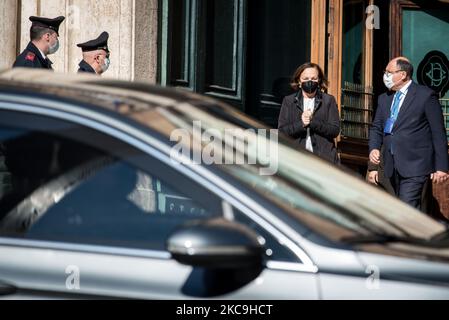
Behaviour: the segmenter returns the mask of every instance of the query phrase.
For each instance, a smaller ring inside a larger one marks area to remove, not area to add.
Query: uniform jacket
[[[82,60],[79,64],[79,68],[78,73],[91,73],[96,74],[95,70],[84,60]]]
[[[43,58],[38,48],[31,42],[30,42],[26,48],[17,58],[12,67],[20,67],[33,68],[48,69],[53,70],[52,65],[53,63],[47,58]]]

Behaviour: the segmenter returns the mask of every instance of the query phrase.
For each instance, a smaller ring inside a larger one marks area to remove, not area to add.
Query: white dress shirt
[[[409,80],[399,91],[402,93],[399,98],[400,99],[398,109],[399,110],[398,113],[398,115],[400,111],[403,103],[404,101],[409,88],[412,83],[412,80]],[[391,110],[392,106],[393,108],[394,98],[390,107],[390,111]]]
[[[48,59],[47,58],[45,54],[38,48],[39,51],[44,60]]]
[[[315,102],[315,98],[310,98],[304,97],[304,111],[311,111],[313,114]],[[306,148],[307,151],[313,152],[313,148],[311,139],[310,134],[310,128],[307,128]]]

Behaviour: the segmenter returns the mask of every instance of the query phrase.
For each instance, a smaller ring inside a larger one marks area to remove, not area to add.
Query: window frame
[[[82,174],[82,179],[76,182],[74,186],[70,187],[70,192],[58,193],[62,198],[56,203],[45,205],[35,211],[40,215],[34,218],[29,228],[22,234],[16,235],[19,237],[23,236],[28,239],[29,233],[45,241],[52,241],[48,235],[43,234],[38,230],[34,229],[34,225],[39,226],[38,222],[41,218],[52,219],[54,212],[51,208],[59,206],[64,199],[70,201],[71,193],[82,189],[85,184],[93,180],[98,182],[97,175],[102,175],[103,170],[109,170],[115,165],[124,166],[136,173],[136,178],[139,172],[146,174],[173,190],[178,184],[186,187],[176,191],[182,193],[182,197],[187,197],[202,208],[207,206],[212,217],[223,216],[220,197],[215,196],[197,182],[182,175],[176,170],[148,154],[131,147],[124,143],[104,134],[74,123],[26,113],[22,114],[0,110],[0,131],[5,127],[22,130],[25,134],[45,132],[52,140],[59,141],[66,140],[74,143],[74,147],[79,146],[95,149],[95,157],[86,162],[77,163],[74,167],[66,171],[62,171],[58,176],[49,177],[48,181],[44,181],[28,194],[21,198],[11,211],[7,213],[6,218],[18,208],[25,204],[25,208],[32,197],[39,199],[41,194],[52,185],[57,186],[59,192],[62,182],[67,184],[61,187],[68,187],[74,183],[70,177],[73,170],[77,171],[84,167],[88,166],[89,175]],[[109,241],[128,240],[112,237],[106,240],[105,246],[114,246]],[[154,243],[165,246],[166,238],[160,241],[155,239]],[[90,244],[84,242],[81,231],[80,238],[80,244]],[[64,242],[64,239],[54,239],[58,242]],[[69,131],[60,131],[60,127],[64,130],[69,127]],[[89,163],[94,160],[93,168]],[[170,196],[156,193],[160,196]],[[104,161],[109,158],[112,161]],[[50,211],[50,217],[46,213]],[[82,153],[83,149],[77,152]],[[21,211],[16,211],[20,215]],[[185,217],[187,222],[189,218]]]

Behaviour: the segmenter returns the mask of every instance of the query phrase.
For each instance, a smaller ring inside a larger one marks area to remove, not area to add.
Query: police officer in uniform
[[[83,53],[83,60],[79,64],[79,73],[89,73],[101,75],[108,70],[110,63],[110,52],[108,48],[108,42],[109,34],[103,31],[97,39],[91,40],[87,42],[76,45],[81,48]]]
[[[30,42],[26,48],[17,58],[12,67],[40,68],[53,70],[52,66],[52,62],[48,59],[47,55],[54,54],[59,48],[59,26],[66,18],[62,16],[52,19],[32,16],[29,18],[32,23],[30,31]]]

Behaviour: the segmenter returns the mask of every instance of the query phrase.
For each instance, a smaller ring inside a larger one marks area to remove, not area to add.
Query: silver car
[[[0,294],[3,299],[80,298],[217,299],[449,299],[449,238],[445,223],[430,218],[350,174],[332,166],[308,153],[297,151],[292,143],[238,111],[215,100],[183,91],[144,84],[102,79],[92,76],[60,75],[42,71],[16,69],[0,74]]]

